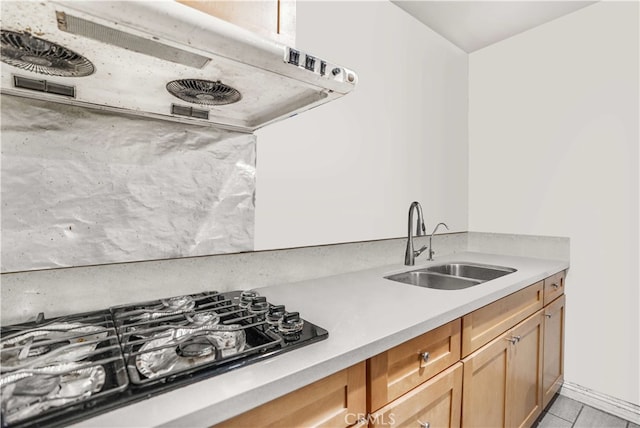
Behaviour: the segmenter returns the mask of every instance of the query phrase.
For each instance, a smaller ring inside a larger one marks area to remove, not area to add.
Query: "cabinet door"
[[[464,427],[511,427],[530,426],[542,411],[542,340],[543,310],[539,311],[464,359],[462,422]]]
[[[543,409],[548,404],[563,383],[564,335],[565,305],[565,296],[563,295],[553,302],[544,309],[544,327],[543,368]]]
[[[532,425],[543,409],[542,402],[543,311],[541,310],[518,325],[511,330],[511,337],[517,341],[511,346],[508,363],[508,378],[506,391],[507,427],[527,427]]]
[[[370,428],[391,427],[395,428],[406,427],[460,427],[460,423],[462,375],[462,364],[457,363],[438,375],[369,416]]]
[[[336,373],[222,423],[215,427],[276,427],[280,428],[293,427],[346,427],[355,423],[366,414],[365,377],[365,363],[363,362]]]
[[[463,380],[462,423],[464,427],[504,427],[506,420],[506,386],[508,379],[508,359],[510,348],[510,332],[506,332],[492,341],[463,360],[464,369]]]
[[[295,46],[296,12],[296,0],[228,0],[224,1],[200,0],[176,0],[181,3],[227,21],[263,36],[289,46]]]
[[[367,381],[368,409],[373,412],[409,391],[456,362],[460,359],[460,318],[435,329],[375,356],[367,361]]]

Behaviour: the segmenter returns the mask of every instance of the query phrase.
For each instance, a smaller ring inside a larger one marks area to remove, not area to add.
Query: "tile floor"
[[[538,419],[536,424],[533,425],[537,428],[585,428],[589,427],[606,428],[640,428],[639,426],[633,423],[615,416],[596,409],[587,405],[561,395],[556,395],[552,402]]]

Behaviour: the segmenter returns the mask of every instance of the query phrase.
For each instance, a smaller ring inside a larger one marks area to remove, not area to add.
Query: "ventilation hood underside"
[[[248,31],[174,1],[83,1],[67,2],[9,1],[1,4],[3,50],[1,87],[3,93],[109,110],[113,110],[176,121],[208,125],[245,132],[252,132],[261,127],[340,97],[352,90],[358,80],[354,72],[325,60],[262,38]],[[66,60],[72,56],[85,76],[47,75],[47,66],[54,61],[37,57],[43,50],[43,44],[60,45],[47,48],[60,57],[63,47]],[[21,66],[13,60],[13,56],[22,57],[35,65]]]

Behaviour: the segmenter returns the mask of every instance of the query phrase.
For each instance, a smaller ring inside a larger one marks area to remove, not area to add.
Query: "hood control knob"
[[[295,66],[299,65],[300,52],[296,50],[290,48],[288,61],[290,64],[297,65]]]

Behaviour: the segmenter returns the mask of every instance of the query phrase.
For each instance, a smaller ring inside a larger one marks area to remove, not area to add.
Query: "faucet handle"
[[[414,251],[414,257],[417,257],[428,248],[425,244],[425,246],[423,246],[419,249]]]

